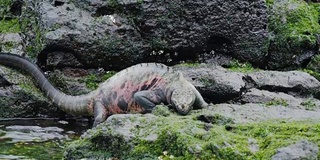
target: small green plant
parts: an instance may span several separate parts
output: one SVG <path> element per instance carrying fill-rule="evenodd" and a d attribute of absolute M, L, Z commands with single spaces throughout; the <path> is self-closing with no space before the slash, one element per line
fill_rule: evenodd
<path fill-rule="evenodd" d="M 1 45 L 4 50 L 9 50 L 13 48 L 15 48 L 13 47 L 17 44 L 13 42 L 6 42 L 4 43 L 0 43 L 0 47 Z"/>
<path fill-rule="evenodd" d="M 97 76 L 92 74 L 90 75 L 88 75 L 85 80 L 86 87 L 88 87 L 89 89 L 93 89 L 92 90 L 97 88 L 99 84 L 100 81 L 99 80 Z"/>
<path fill-rule="evenodd" d="M 228 66 L 227 67 L 229 70 L 234 71 L 247 73 L 248 72 L 253 72 L 259 70 L 255 68 L 249 63 L 247 61 L 246 63 L 242 63 L 237 60 L 232 60 Z"/>
<path fill-rule="evenodd" d="M 210 87 L 216 84 L 215 80 L 207 78 L 208 77 L 201 77 L 199 80 L 202 82 L 205 87 Z"/>
<path fill-rule="evenodd" d="M 103 82 L 104 81 L 108 79 L 117 73 L 116 71 L 107 71 L 102 77 Z"/>
<path fill-rule="evenodd" d="M 166 40 L 162 40 L 161 38 L 154 38 L 150 40 L 150 45 L 152 49 L 163 49 L 167 48 L 168 44 Z"/>
<path fill-rule="evenodd" d="M 170 116 L 171 113 L 168 107 L 169 106 L 162 105 L 158 105 L 152 110 L 152 114 L 156 115 L 157 116 L 162 116 L 166 117 Z"/>
<path fill-rule="evenodd" d="M 281 98 L 277 99 L 276 98 L 266 103 L 266 106 L 270 106 L 279 105 L 287 107 L 289 105 L 287 101 Z"/>
<path fill-rule="evenodd" d="M 311 110 L 311 111 L 315 110 L 315 109 L 317 106 L 314 102 L 313 100 L 309 99 L 301 103 L 302 106 L 305 106 L 306 111 L 307 110 Z"/>
<path fill-rule="evenodd" d="M 195 67 L 200 66 L 200 63 L 181 63 L 177 65 L 180 65 L 178 66 L 191 67 Z"/>
<path fill-rule="evenodd" d="M 114 75 L 115 73 L 116 75 L 116 71 L 109 71 L 102 75 L 92 74 L 91 74 L 86 77 L 85 80 L 86 87 L 88 87 L 88 88 L 93 90 L 97 88 L 98 88 L 99 84 L 104 81 L 108 79 Z"/>
<path fill-rule="evenodd" d="M 302 71 L 308 73 L 312 76 L 316 78 L 318 80 L 320 80 L 320 73 L 316 71 L 314 71 L 310 69 L 302 69 Z"/>

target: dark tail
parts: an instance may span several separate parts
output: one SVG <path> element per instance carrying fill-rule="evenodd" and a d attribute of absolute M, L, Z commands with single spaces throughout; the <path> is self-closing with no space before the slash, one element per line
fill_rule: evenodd
<path fill-rule="evenodd" d="M 96 92 L 92 92 L 86 95 L 76 96 L 67 95 L 64 93 L 56 89 L 47 79 L 39 68 L 39 67 L 32 63 L 30 61 L 23 57 L 17 55 L 6 53 L 0 53 L 0 65 L 2 65 L 19 70 L 23 71 L 31 75 L 34 79 L 36 83 L 40 88 L 47 96 L 51 100 L 56 104 L 64 111 L 70 114 L 77 115 L 91 115 L 92 113 L 90 110 L 89 106 L 93 97 L 94 97 L 95 93 Z"/>

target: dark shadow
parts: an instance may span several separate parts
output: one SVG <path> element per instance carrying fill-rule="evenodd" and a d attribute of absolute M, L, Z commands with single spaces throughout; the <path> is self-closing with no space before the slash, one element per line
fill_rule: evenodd
<path fill-rule="evenodd" d="M 215 53 L 220 54 L 227 55 L 225 54 L 230 55 L 233 53 L 234 44 L 230 41 L 232 40 L 229 39 L 221 36 L 215 35 L 209 38 L 207 42 L 207 50 L 213 50 Z"/>

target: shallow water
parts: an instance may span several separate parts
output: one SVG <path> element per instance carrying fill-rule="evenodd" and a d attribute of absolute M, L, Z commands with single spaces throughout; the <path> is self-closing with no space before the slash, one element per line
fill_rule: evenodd
<path fill-rule="evenodd" d="M 78 138 L 81 134 L 91 127 L 91 125 L 88 121 L 84 120 L 75 120 L 41 119 L 27 119 L 0 119 L 0 159 L 61 159 L 63 155 L 63 148 L 64 144 L 68 142 Z"/>

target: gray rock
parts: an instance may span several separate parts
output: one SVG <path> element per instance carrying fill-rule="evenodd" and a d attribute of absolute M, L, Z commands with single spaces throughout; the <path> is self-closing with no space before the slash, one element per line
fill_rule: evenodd
<path fill-rule="evenodd" d="M 0 51 L 3 52 L 7 52 L 15 54 L 22 55 L 24 54 L 22 37 L 18 34 L 20 33 L 6 33 L 4 34 L 0 34 Z"/>
<path fill-rule="evenodd" d="M 250 138 L 249 140 L 248 138 L 248 143 L 250 151 L 254 153 L 259 151 L 259 147 L 260 149 L 258 142 L 257 144 L 257 140 Z"/>
<path fill-rule="evenodd" d="M 266 106 L 277 105 L 283 105 L 283 106 L 295 109 L 317 110 L 319 110 L 320 105 L 320 101 L 318 99 L 310 97 L 306 98 L 302 97 L 295 97 L 291 95 L 281 92 L 271 92 L 269 91 L 252 88 L 243 94 L 240 99 L 241 103 L 256 103 L 265 104 Z"/>
<path fill-rule="evenodd" d="M 27 159 L 27 157 L 23 156 L 8 155 L 0 155 L 0 159 L 12 160 L 21 159 Z"/>
<path fill-rule="evenodd" d="M 318 145 L 305 140 L 301 140 L 303 141 L 300 141 L 295 144 L 289 145 L 289 146 L 278 149 L 276 154 L 272 156 L 272 160 L 302 160 L 306 159 L 311 160 L 315 160 L 319 159 L 317 158 L 319 150 Z"/>
<path fill-rule="evenodd" d="M 241 96 L 241 102 L 244 103 L 260 103 L 265 104 L 272 101 L 278 100 L 282 100 L 288 105 L 285 105 L 291 108 L 300 108 L 299 106 L 303 101 L 302 99 L 294 97 L 295 96 L 290 95 L 280 92 L 272 92 L 264 90 L 261 90 L 253 88 L 249 90 Z"/>
<path fill-rule="evenodd" d="M 296 121 L 303 120 L 308 120 L 319 121 L 320 117 L 319 111 L 305 110 L 298 109 L 294 109 L 278 105 L 267 107 L 263 104 L 255 104 L 249 103 L 247 104 L 242 105 L 232 104 L 217 104 L 213 106 L 210 106 L 206 109 L 201 110 L 200 113 L 204 114 L 204 115 L 211 112 L 218 113 L 226 117 L 229 117 L 233 119 L 235 123 L 261 122 L 263 121 L 274 120 Z"/>
<path fill-rule="evenodd" d="M 317 97 L 319 96 L 320 82 L 315 78 L 309 74 L 305 72 L 298 71 L 278 72 L 280 71 L 260 71 L 258 72 L 248 73 L 247 75 L 247 79 L 251 79 L 250 80 L 254 87 L 260 89 L 264 90 L 280 92 L 289 93 L 295 95 L 303 95 L 312 94 Z"/>
<path fill-rule="evenodd" d="M 191 67 L 193 66 L 175 66 L 175 69 L 181 71 L 185 76 L 201 93 L 205 98 L 215 103 L 219 103 L 224 102 L 235 99 L 240 97 L 245 87 L 245 81 L 241 80 L 244 76 L 244 73 L 233 72 L 223 68 L 219 66 L 202 64 L 202 65 Z"/>
<path fill-rule="evenodd" d="M 108 127 L 104 126 L 102 126 L 101 130 L 106 133 L 111 130 L 113 135 L 121 135 L 124 139 L 126 141 L 130 141 L 139 136 L 134 132 L 134 129 L 142 125 L 140 121 L 138 120 L 143 119 L 146 121 L 152 121 L 156 119 L 158 117 L 151 114 L 146 114 L 142 116 L 139 114 L 132 115 L 128 114 L 120 114 L 118 115 L 114 115 L 109 117 L 104 123 L 110 124 Z M 146 137 L 139 137 L 140 138 L 150 141 L 153 141 L 157 139 L 157 135 L 155 134 L 150 134 Z M 89 132 L 84 134 L 80 137 L 85 138 L 91 138 L 92 134 L 89 134 Z M 141 132 L 146 132 L 142 130 Z M 149 129 L 152 130 L 152 128 Z"/>
<path fill-rule="evenodd" d="M 42 40 L 34 43 L 44 48 L 45 53 L 63 54 L 56 51 L 64 51 L 73 54 L 82 65 L 93 67 L 100 67 L 117 69 L 126 67 L 142 61 L 175 62 L 183 60 L 197 60 L 200 52 L 213 50 L 216 53 L 229 54 L 240 59 L 249 61 L 259 65 L 264 60 L 267 50 L 266 44 L 268 43 L 267 18 L 267 10 L 265 1 L 261 0 L 250 1 L 248 0 L 244 1 L 240 0 L 228 2 L 222 0 L 214 1 L 169 1 L 171 2 L 145 0 L 141 1 L 131 0 L 103 1 L 99 0 L 93 1 L 89 0 L 81 1 L 74 1 L 68 0 L 62 1 L 42 0 L 38 2 L 27 1 L 26 8 L 32 9 L 32 11 L 26 11 L 24 16 L 27 20 L 33 13 L 39 17 L 39 29 Z M 28 40 L 35 41 L 32 34 L 26 34 Z M 159 52 L 164 49 L 167 53 Z"/>

